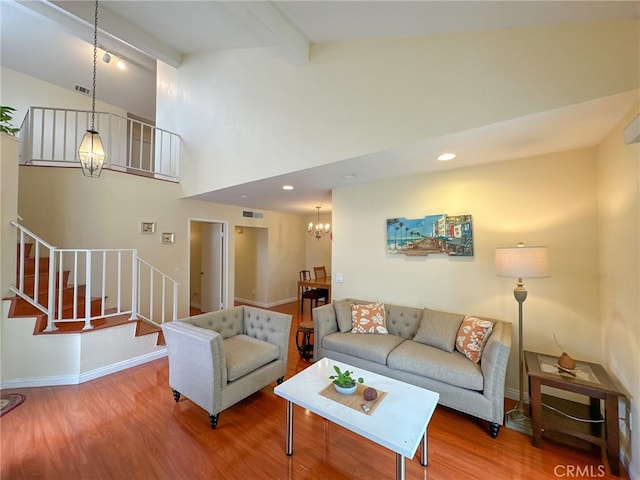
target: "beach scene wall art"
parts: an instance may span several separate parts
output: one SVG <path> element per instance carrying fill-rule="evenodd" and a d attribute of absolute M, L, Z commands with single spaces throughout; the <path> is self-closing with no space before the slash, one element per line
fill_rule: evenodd
<path fill-rule="evenodd" d="M 395 218 L 387 219 L 387 254 L 399 254 L 411 256 L 424 256 L 432 254 L 442 254 L 452 256 L 473 256 L 473 238 L 472 215 L 455 215 L 437 214 L 414 219 L 404 218 Z"/>

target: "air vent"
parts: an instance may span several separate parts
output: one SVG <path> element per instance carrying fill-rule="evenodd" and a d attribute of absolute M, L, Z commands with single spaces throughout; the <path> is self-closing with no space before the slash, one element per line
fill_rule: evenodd
<path fill-rule="evenodd" d="M 248 218 L 256 218 L 260 219 L 264 218 L 264 214 L 261 212 L 256 212 L 243 210 L 242 212 L 242 216 Z"/>
<path fill-rule="evenodd" d="M 91 90 L 83 86 L 79 85 L 75 85 L 75 87 L 74 87 L 76 91 L 82 93 L 86 95 L 90 95 L 91 94 Z"/>

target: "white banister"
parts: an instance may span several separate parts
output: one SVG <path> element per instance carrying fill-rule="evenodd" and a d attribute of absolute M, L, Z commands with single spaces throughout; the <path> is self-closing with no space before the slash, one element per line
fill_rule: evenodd
<path fill-rule="evenodd" d="M 137 251 L 134 250 L 132 257 L 131 272 L 132 273 L 131 280 L 131 293 L 132 291 L 131 300 L 132 310 L 130 319 L 135 319 L 137 315 L 139 310 L 138 294 L 139 288 L 138 275 L 139 269 Z"/>
<path fill-rule="evenodd" d="M 12 221 L 11 225 L 18 229 L 18 285 L 11 285 L 9 289 L 48 316 L 46 331 L 56 331 L 56 323 L 84 321 L 84 330 L 93 328 L 91 320 L 130 313 L 130 321 L 142 318 L 159 326 L 164 322 L 177 319 L 178 283 L 139 257 L 136 249 L 59 249 L 45 242 L 20 224 Z M 25 290 L 25 266 L 28 256 L 27 243 L 33 244 L 34 260 L 34 282 L 33 293 Z M 48 255 L 47 273 L 49 287 L 45 296 L 40 291 L 40 278 L 45 270 L 44 259 Z M 64 269 L 70 270 L 72 298 L 65 298 L 64 291 L 66 287 Z M 100 311 L 94 314 L 91 302 L 100 302 Z M 165 301 L 171 303 L 171 318 L 167 318 Z M 131 288 L 131 297 L 122 294 L 126 288 Z M 80 295 L 80 285 L 85 287 L 84 295 Z M 82 299 L 85 304 L 83 309 L 79 309 Z"/>
<path fill-rule="evenodd" d="M 92 251 L 87 251 L 85 255 L 85 323 L 83 330 L 92 329 L 91 319 L 92 315 L 91 311 L 92 271 L 92 263 L 91 265 L 92 257 Z M 77 288 L 77 278 L 75 282 Z M 103 277 L 105 272 L 102 272 Z"/>
<path fill-rule="evenodd" d="M 180 148 L 181 143 L 179 135 L 141 121 L 106 112 L 95 112 L 97 128 L 105 142 L 106 160 L 104 168 L 158 178 L 175 182 L 179 182 Z M 20 139 L 21 163 L 79 167 L 77 148 L 79 141 L 90 122 L 92 111 L 31 106 L 21 126 Z"/>

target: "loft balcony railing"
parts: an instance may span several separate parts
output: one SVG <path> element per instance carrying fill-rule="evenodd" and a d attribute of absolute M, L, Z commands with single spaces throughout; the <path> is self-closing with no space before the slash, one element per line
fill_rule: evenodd
<path fill-rule="evenodd" d="M 103 168 L 171 181 L 179 182 L 181 140 L 179 135 L 156 127 L 147 123 L 108 112 L 95 112 L 95 126 L 102 139 L 106 154 L 106 160 Z M 43 107 L 30 107 L 22 123 L 20 131 L 20 164 L 50 165 L 76 167 L 80 166 L 77 150 L 84 133 L 91 125 L 91 111 Z"/>
<path fill-rule="evenodd" d="M 135 249 L 60 249 L 46 242 L 20 224 L 14 221 L 10 222 L 17 230 L 18 259 L 16 284 L 10 286 L 10 290 L 47 316 L 47 326 L 45 331 L 55 331 L 59 323 L 84 321 L 84 330 L 93 329 L 92 320 L 127 314 L 132 321 L 142 318 L 159 326 L 168 321 L 176 321 L 178 312 L 178 283 L 167 275 L 140 258 Z M 27 281 L 27 262 L 33 262 L 33 277 Z M 31 244 L 32 257 L 28 255 L 27 244 Z M 68 280 L 64 272 L 69 271 Z"/>

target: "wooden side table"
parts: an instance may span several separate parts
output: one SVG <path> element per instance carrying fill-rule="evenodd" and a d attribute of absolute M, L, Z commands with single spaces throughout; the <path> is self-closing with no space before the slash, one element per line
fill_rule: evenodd
<path fill-rule="evenodd" d="M 557 357 L 529 351 L 524 351 L 525 361 L 528 378 L 533 436 L 532 445 L 537 446 L 541 445 L 543 433 L 556 431 L 600 446 L 606 452 L 611 472 L 619 477 L 620 467 L 619 448 L 618 399 L 625 396 L 600 364 L 578 361 L 573 374 L 563 373 L 557 366 Z M 589 397 L 589 406 L 541 394 L 543 385 Z M 601 401 L 604 401 L 604 419 L 601 414 Z M 575 418 L 581 418 L 587 421 L 580 421 Z"/>
<path fill-rule="evenodd" d="M 313 342 L 311 339 L 314 333 L 314 324 L 310 321 L 305 321 L 300 324 L 296 332 L 296 346 L 301 357 L 306 360 L 311 360 L 313 357 Z"/>

